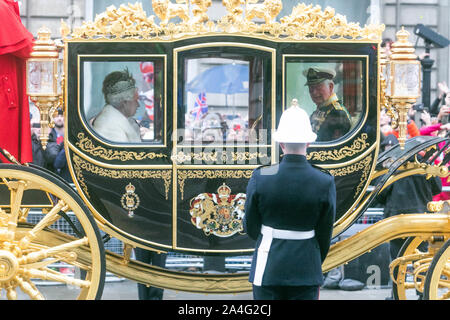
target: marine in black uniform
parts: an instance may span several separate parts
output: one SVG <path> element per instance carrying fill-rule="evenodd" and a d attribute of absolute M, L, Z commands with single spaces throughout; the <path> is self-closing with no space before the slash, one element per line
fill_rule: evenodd
<path fill-rule="evenodd" d="M 261 167 L 255 170 L 248 184 L 244 223 L 247 234 L 257 241 L 252 263 L 249 280 L 253 285 L 254 300 L 318 299 L 319 286 L 323 283 L 322 264 L 329 250 L 336 205 L 336 190 L 333 176 L 309 164 L 305 156 L 308 142 L 313 142 L 316 136 L 312 131 L 307 112 L 297 107 L 292 107 L 283 112 L 278 129 L 273 138 L 279 142 L 285 154 L 279 164 Z"/>
<path fill-rule="evenodd" d="M 317 105 L 317 109 L 313 112 L 310 118 L 313 131 L 317 134 L 317 141 L 331 141 L 339 138 L 346 134 L 351 129 L 351 118 L 347 110 L 342 104 L 334 92 L 334 84 L 332 80 L 336 75 L 335 71 L 327 68 L 312 67 L 306 70 L 305 75 L 307 79 L 306 85 L 309 87 L 310 96 L 313 101 Z"/>

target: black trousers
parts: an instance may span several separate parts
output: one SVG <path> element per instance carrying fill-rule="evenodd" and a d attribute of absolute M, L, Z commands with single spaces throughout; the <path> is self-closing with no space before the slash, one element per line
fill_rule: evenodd
<path fill-rule="evenodd" d="M 319 296 L 319 286 L 257 286 L 253 285 L 253 296 L 254 300 L 318 300 Z"/>
<path fill-rule="evenodd" d="M 167 255 L 165 254 L 159 254 L 156 252 L 151 251 L 139 248 L 135 248 L 136 260 L 149 264 L 157 266 L 164 267 Z M 143 284 L 138 283 L 138 292 L 139 300 L 162 300 L 163 296 L 163 289 L 158 288 L 149 286 L 149 287 Z"/>

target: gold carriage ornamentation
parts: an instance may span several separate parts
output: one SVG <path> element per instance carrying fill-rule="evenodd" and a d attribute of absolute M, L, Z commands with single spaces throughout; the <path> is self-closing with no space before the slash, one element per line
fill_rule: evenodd
<path fill-rule="evenodd" d="M 138 208 L 140 204 L 140 200 L 139 196 L 135 193 L 135 186 L 130 183 L 125 187 L 126 193 L 122 195 L 121 200 L 121 204 L 124 209 L 128 211 L 128 217 L 133 218 L 134 216 L 134 211 Z"/>
<path fill-rule="evenodd" d="M 101 299 L 106 271 L 148 286 L 207 294 L 232 294 L 252 291 L 247 273 L 202 274 L 146 267 L 142 263 L 130 258 L 132 248 L 207 256 L 245 256 L 253 254 L 254 242 L 244 233 L 243 224 L 246 195 L 241 193 L 256 167 L 279 162 L 278 146 L 269 134 L 266 139 L 260 132 L 274 130 L 287 102 L 295 98 L 300 107 L 309 107 L 297 89 L 304 86 L 300 71 L 312 64 L 333 64 L 341 74 L 342 102 L 352 116 L 352 128 L 345 137 L 310 145 L 308 160 L 334 175 L 337 188 L 337 212 L 333 233 L 335 239 L 362 215 L 379 191 L 400 179 L 415 174 L 447 178 L 449 157 L 444 164 L 423 166 L 423 161 L 411 165 L 406 162 L 421 149 L 429 159 L 435 154 L 448 155 L 439 145 L 449 138 L 425 137 L 415 145 L 406 143 L 406 152 L 392 152 L 382 156 L 379 147 L 379 109 L 381 105 L 390 106 L 392 96 L 383 94 L 384 89 L 396 83 L 386 76 L 384 85 L 380 79 L 382 24 L 361 26 L 346 19 L 329 7 L 291 2 L 283 17 L 279 16 L 283 9 L 282 0 L 221 0 L 225 9 L 222 17 L 210 18 L 207 13 L 212 5 L 212 0 L 151 0 L 154 15 L 148 16 L 141 3 L 110 6 L 93 20 L 71 30 L 65 22 L 60 23 L 64 46 L 53 46 L 48 33 L 41 33 L 42 38 L 34 48 L 35 64 L 44 67 L 51 62 L 54 71 L 40 71 L 61 81 L 60 89 L 53 96 L 43 92 L 37 98 L 54 105 L 46 113 L 52 113 L 58 103 L 62 103 L 66 118 L 65 150 L 76 191 L 52 174 L 32 166 L 22 165 L 0 150 L 14 165 L 0 163 L 0 237 L 0 288 L 5 290 L 8 299 L 16 299 L 19 288 L 32 299 L 43 299 L 46 295 L 32 282 L 36 279 L 54 281 L 67 285 L 70 297 L 77 295 L 79 299 Z M 339 240 L 332 245 L 322 267 L 324 274 L 395 238 L 409 237 L 412 241 L 391 265 L 393 291 L 402 300 L 411 287 L 422 293 L 424 298 L 447 298 L 450 254 L 448 202 L 436 202 L 428 207 L 433 214 L 417 213 L 386 218 L 347 238 Z M 245 117 L 229 125 L 257 133 L 254 145 L 235 129 L 226 157 L 215 150 L 215 143 L 227 141 L 226 131 L 212 126 L 205 137 L 219 136 L 219 140 L 202 139 L 203 132 L 193 125 L 189 139 L 178 139 L 178 133 L 187 126 L 196 90 L 190 96 L 177 93 L 187 92 L 189 79 L 200 74 L 211 58 L 228 66 L 234 61 L 248 69 L 244 102 L 236 105 Z M 90 103 L 102 92 L 95 87 L 118 62 L 127 65 L 142 81 L 153 80 L 153 96 L 138 91 L 140 101 L 153 102 L 153 123 L 138 122 L 148 137 L 137 143 L 123 143 L 99 134 L 94 127 L 95 115 L 103 103 Z M 397 58 L 387 65 L 401 67 L 412 47 L 403 42 L 401 47 L 393 46 Z M 123 256 L 104 247 L 108 237 L 101 235 L 100 230 L 124 242 Z M 77 218 L 72 228 L 76 235 L 52 229 L 52 223 Z M 53 264 L 63 264 L 82 271 L 79 279 L 54 270 Z M 44 219 L 36 224 L 24 221 L 40 208 Z M 423 241 L 429 242 L 429 252 L 418 252 Z M 57 68 L 59 56 L 63 57 L 62 71 Z M 208 97 L 211 113 L 218 110 Z M 377 177 L 382 183 L 370 188 Z M 41 124 L 48 126 L 47 119 L 41 116 Z M 391 162 L 389 169 L 377 164 Z M 153 78 L 148 77 L 149 65 L 153 71 Z M 198 146 L 198 153 L 187 149 Z M 395 67 L 388 74 L 395 75 Z"/>
<path fill-rule="evenodd" d="M 244 209 L 246 196 L 243 192 L 232 196 L 230 187 L 228 187 L 224 182 L 217 190 L 217 194 L 204 193 L 200 194 L 191 200 L 190 209 L 191 221 L 193 225 L 199 229 L 203 230 L 205 234 L 209 236 L 211 234 L 221 237 L 230 237 L 235 234 L 243 231 L 243 227 Z"/>
<path fill-rule="evenodd" d="M 323 11 L 320 5 L 305 4 L 301 3 L 295 6 L 290 14 L 281 18 L 279 22 L 275 21 L 282 8 L 282 0 L 265 0 L 259 4 L 258 0 L 223 0 L 222 2 L 228 13 L 216 22 L 210 20 L 206 12 L 211 5 L 211 0 L 190 0 L 178 0 L 174 3 L 168 0 L 157 0 L 152 3 L 156 16 L 161 20 L 160 25 L 156 24 L 154 15 L 147 17 L 141 3 L 122 5 L 117 8 L 113 5 L 109 6 L 105 12 L 97 16 L 93 22 L 85 22 L 79 27 L 74 28 L 72 32 L 66 23 L 62 22 L 61 35 L 74 39 L 93 39 L 107 37 L 118 39 L 132 38 L 139 39 L 159 38 L 163 39 L 172 38 L 179 38 L 185 35 L 200 34 L 213 34 L 219 32 L 265 36 L 269 38 L 276 38 L 301 40 L 312 39 L 329 40 L 343 39 L 379 41 L 386 26 L 372 24 L 361 27 L 358 23 L 348 22 L 345 16 L 336 13 L 332 7 L 326 7 Z M 262 18 L 265 22 L 264 24 L 254 23 L 253 18 Z M 180 18 L 181 22 L 177 23 L 169 22 L 173 18 Z"/>

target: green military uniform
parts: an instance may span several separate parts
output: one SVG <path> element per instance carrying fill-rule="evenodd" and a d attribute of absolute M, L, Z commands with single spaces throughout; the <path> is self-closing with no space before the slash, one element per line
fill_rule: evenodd
<path fill-rule="evenodd" d="M 310 118 L 313 131 L 317 134 L 317 141 L 329 141 L 337 139 L 346 134 L 351 128 L 350 116 L 347 110 L 340 102 L 334 93 L 325 103 L 314 111 Z"/>
<path fill-rule="evenodd" d="M 327 100 L 312 113 L 310 119 L 313 131 L 317 134 L 317 141 L 329 141 L 337 139 L 346 134 L 350 129 L 351 125 L 350 116 L 347 110 L 339 100 L 334 92 Z M 328 79 L 333 80 L 336 71 L 324 68 L 313 67 L 308 69 L 306 73 L 307 81 L 306 85 L 313 85 L 318 84 Z"/>

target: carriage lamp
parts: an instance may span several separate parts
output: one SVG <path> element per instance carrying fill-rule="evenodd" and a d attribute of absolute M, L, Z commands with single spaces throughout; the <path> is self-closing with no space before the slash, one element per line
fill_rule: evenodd
<path fill-rule="evenodd" d="M 380 68 L 380 108 L 386 108 L 386 113 L 391 119 L 391 125 L 393 129 L 397 129 L 398 125 L 398 115 L 396 111 L 392 106 L 391 108 L 391 103 L 389 98 L 388 91 L 387 85 L 389 77 L 388 74 L 388 63 L 389 59 L 385 51 L 385 48 L 380 48 L 380 54 L 379 58 Z"/>
<path fill-rule="evenodd" d="M 48 141 L 48 137 L 50 132 L 50 128 L 54 126 L 52 115 L 61 103 L 62 93 L 62 61 L 59 57 L 59 50 L 55 43 L 51 38 L 51 32 L 46 26 L 39 29 L 37 39 L 34 44 L 32 53 L 30 57 L 27 61 L 27 94 L 39 110 L 41 130 L 40 140 L 43 148 L 45 149 Z"/>
<path fill-rule="evenodd" d="M 407 123 L 407 117 L 408 111 L 412 105 L 420 95 L 420 63 L 417 59 L 417 56 L 414 54 L 415 50 L 412 44 L 408 40 L 410 33 L 403 28 L 396 33 L 397 41 L 392 44 L 390 59 L 386 66 L 386 95 L 396 110 L 398 115 L 399 143 L 401 149 L 404 149 L 406 139 Z"/>

